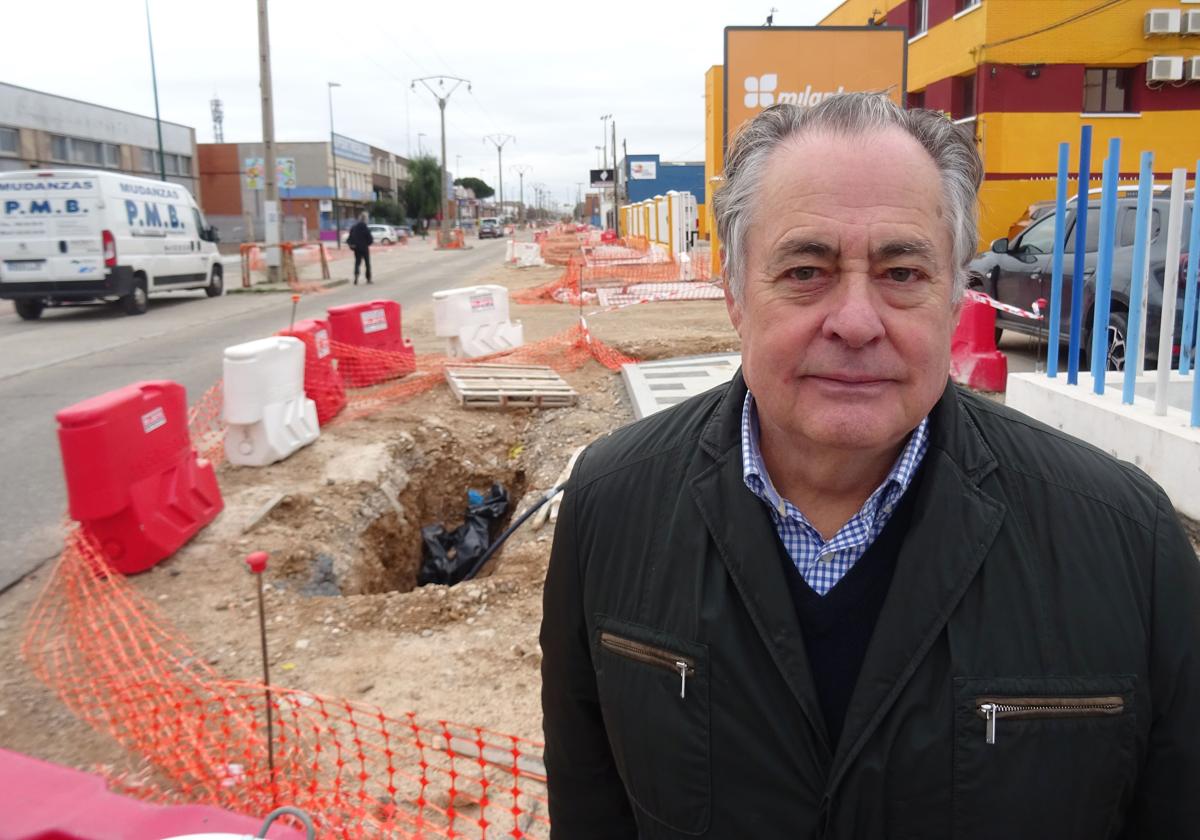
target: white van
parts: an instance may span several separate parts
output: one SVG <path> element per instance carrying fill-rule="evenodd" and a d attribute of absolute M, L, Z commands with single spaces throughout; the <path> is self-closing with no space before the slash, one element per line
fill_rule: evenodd
<path fill-rule="evenodd" d="M 46 305 L 118 300 L 127 314 L 144 314 L 149 293 L 163 290 L 204 289 L 211 298 L 223 293 L 223 268 L 216 245 L 216 231 L 208 226 L 188 189 L 171 183 L 104 171 L 61 169 L 0 172 L 0 299 L 14 300 L 18 315 L 27 320 L 38 319 Z"/>

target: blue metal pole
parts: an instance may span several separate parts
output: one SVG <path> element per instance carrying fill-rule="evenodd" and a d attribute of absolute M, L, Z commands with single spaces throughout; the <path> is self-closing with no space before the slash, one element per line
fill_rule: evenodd
<path fill-rule="evenodd" d="M 1094 393 L 1101 396 L 1104 392 L 1106 361 L 1107 328 L 1110 314 L 1112 265 L 1121 141 L 1117 138 L 1110 138 L 1109 153 L 1104 163 L 1100 214 L 1099 250 L 1095 283 L 1095 293 L 1091 356 L 1091 369 Z"/>
<path fill-rule="evenodd" d="M 1153 186 L 1153 152 L 1145 151 L 1141 153 L 1132 273 L 1132 278 L 1127 330 L 1126 360 L 1123 383 L 1122 402 L 1128 405 L 1133 403 L 1138 366 L 1136 357 L 1140 343 L 1142 324 L 1142 301 L 1145 291 L 1145 263 L 1148 235 L 1148 214 Z M 1133 348 L 1135 357 L 1131 362 L 1128 348 Z M 1169 357 L 1165 363 L 1170 364 Z"/>
<path fill-rule="evenodd" d="M 1076 385 L 1078 380 L 1084 282 L 1088 215 L 1088 193 L 1090 185 L 1090 164 L 1092 133 L 1092 126 L 1086 125 L 1081 127 L 1079 165 L 1079 177 L 1077 188 L 1075 231 L 1075 251 L 1074 255 L 1068 353 L 1068 384 Z"/>
<path fill-rule="evenodd" d="M 1179 372 L 1185 376 L 1193 365 L 1194 354 L 1193 349 L 1193 338 L 1195 334 L 1197 317 L 1196 303 L 1197 291 L 1196 286 L 1198 265 L 1200 265 L 1200 214 L 1195 201 L 1193 201 L 1188 251 L 1188 261 L 1185 279 L 1185 291 Z M 1197 161 L 1197 173 L 1200 173 L 1200 161 Z"/>
<path fill-rule="evenodd" d="M 1049 323 L 1049 339 L 1047 361 L 1048 378 L 1056 378 L 1058 373 L 1060 348 L 1059 344 L 1065 229 L 1065 222 L 1069 153 L 1069 143 L 1063 141 L 1059 146 L 1059 155 L 1056 194 L 1055 226 Z"/>
<path fill-rule="evenodd" d="M 1191 418 L 1191 427 L 1200 427 L 1200 372 L 1193 376 L 1193 388 Z M 1195 354 L 1200 351 L 1200 329 L 1197 328 L 1195 342 L 1193 345 L 1193 358 L 1196 358 Z"/>

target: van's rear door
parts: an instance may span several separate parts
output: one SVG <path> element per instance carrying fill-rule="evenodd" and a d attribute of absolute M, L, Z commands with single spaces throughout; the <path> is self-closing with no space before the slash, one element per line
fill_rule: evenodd
<path fill-rule="evenodd" d="M 0 173 L 0 283 L 25 283 L 43 281 L 74 281 L 94 283 L 105 276 L 103 251 L 100 189 L 95 177 L 63 171 L 47 172 L 30 171 Z"/>

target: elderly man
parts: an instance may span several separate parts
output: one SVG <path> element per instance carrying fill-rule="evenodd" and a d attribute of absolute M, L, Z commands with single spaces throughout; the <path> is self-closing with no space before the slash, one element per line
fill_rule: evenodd
<path fill-rule="evenodd" d="M 546 582 L 543 627 L 543 709 L 554 838 L 1165 838 L 1200 837 L 1200 567 L 1166 496 L 1145 474 L 1065 435 L 947 383 L 950 339 L 976 239 L 975 209 L 982 168 L 970 135 L 933 111 L 900 109 L 879 95 L 833 96 L 809 110 L 786 104 L 765 110 L 737 136 L 715 204 L 731 320 L 742 340 L 743 370 L 730 384 L 611 434 L 584 451 L 570 481 Z"/>

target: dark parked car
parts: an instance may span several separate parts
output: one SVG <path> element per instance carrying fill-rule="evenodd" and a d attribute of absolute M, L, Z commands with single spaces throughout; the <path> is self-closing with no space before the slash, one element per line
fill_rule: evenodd
<path fill-rule="evenodd" d="M 972 286 L 1002 302 L 1030 311 L 1038 298 L 1051 299 L 1052 260 L 1056 214 L 1053 210 L 1033 222 L 1015 240 L 1001 239 L 994 241 L 990 250 L 971 261 Z M 1137 195 L 1118 199 L 1114 233 L 1112 296 L 1107 341 L 1107 361 L 1109 370 L 1123 370 L 1125 363 L 1135 230 Z M 1147 289 L 1149 322 L 1146 326 L 1146 368 L 1153 368 L 1157 359 L 1159 314 L 1162 299 L 1166 251 L 1165 225 L 1169 212 L 1169 194 L 1157 193 L 1152 201 Z M 1099 201 L 1088 204 L 1081 334 L 1081 347 L 1085 359 L 1091 345 L 1100 221 Z M 1060 332 L 1061 343 L 1068 344 L 1076 239 L 1074 206 L 1067 207 Z M 997 340 L 1004 329 L 1035 335 L 1045 332 L 1046 327 L 1035 321 L 997 312 Z M 1182 247 L 1185 251 L 1194 198 L 1188 197 L 1184 206 Z M 1181 334 L 1184 286 L 1181 272 L 1176 313 L 1176 337 Z"/>
<path fill-rule="evenodd" d="M 503 229 L 498 219 L 494 218 L 483 218 L 480 222 L 478 236 L 479 239 L 488 238 L 499 238 L 503 236 Z"/>

